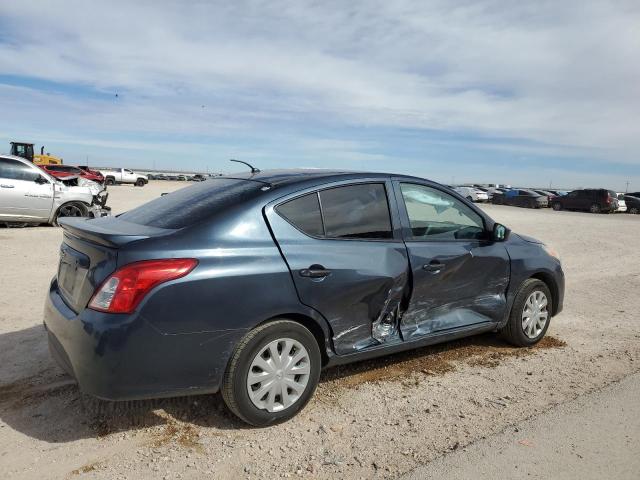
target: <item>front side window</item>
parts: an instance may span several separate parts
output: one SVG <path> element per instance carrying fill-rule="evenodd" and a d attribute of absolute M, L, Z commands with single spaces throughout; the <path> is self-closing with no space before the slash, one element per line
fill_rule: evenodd
<path fill-rule="evenodd" d="M 41 175 L 35 169 L 16 160 L 2 158 L 0 161 L 0 178 L 10 179 L 15 180 L 34 181 Z"/>
<path fill-rule="evenodd" d="M 387 239 L 393 237 L 388 202 L 385 188 L 383 184 L 371 183 L 332 188 L 320 191 L 319 193 L 326 238 L 375 239 Z"/>
<path fill-rule="evenodd" d="M 469 207 L 452 196 L 439 190 L 427 186 L 407 183 L 401 183 L 401 190 L 409 219 L 413 240 L 441 240 L 482 239 L 485 234 L 483 218 Z"/>

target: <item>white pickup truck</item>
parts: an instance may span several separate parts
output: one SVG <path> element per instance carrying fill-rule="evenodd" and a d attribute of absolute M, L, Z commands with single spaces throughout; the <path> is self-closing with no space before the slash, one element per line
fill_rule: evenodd
<path fill-rule="evenodd" d="M 125 184 L 131 184 L 141 187 L 148 183 L 148 177 L 145 175 L 137 173 L 129 169 L 121 168 L 115 168 L 117 169 L 101 170 L 98 171 L 104 176 L 106 185 Z"/>

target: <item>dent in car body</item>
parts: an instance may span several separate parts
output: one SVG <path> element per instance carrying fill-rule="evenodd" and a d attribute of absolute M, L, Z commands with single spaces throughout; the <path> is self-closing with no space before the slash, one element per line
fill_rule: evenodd
<path fill-rule="evenodd" d="M 321 314 L 330 325 L 334 350 L 338 355 L 351 353 L 379 343 L 374 337 L 373 326 L 377 320 L 385 318 L 398 307 L 408 285 L 408 259 L 406 249 L 401 239 L 399 228 L 394 228 L 394 238 L 382 240 L 338 239 L 317 239 L 302 233 L 283 218 L 275 210 L 275 205 L 296 197 L 316 190 L 308 189 L 284 196 L 269 204 L 264 211 L 275 239 L 289 268 L 300 301 Z M 330 275 L 322 278 L 310 278 L 301 276 L 299 271 L 309 268 L 313 263 L 331 271 Z M 387 189 L 391 188 L 390 183 L 383 178 L 370 179 L 362 178 L 346 184 L 375 182 L 384 184 Z M 345 185 L 344 181 L 321 186 L 324 188 Z M 395 208 L 395 204 L 391 204 L 390 208 Z"/>

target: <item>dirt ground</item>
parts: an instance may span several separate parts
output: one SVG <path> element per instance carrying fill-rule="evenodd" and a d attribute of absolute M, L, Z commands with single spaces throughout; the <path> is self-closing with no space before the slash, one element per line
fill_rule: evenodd
<path fill-rule="evenodd" d="M 286 424 L 264 429 L 247 428 L 227 413 L 218 395 L 112 405 L 87 401 L 49 357 L 41 318 L 46 289 L 57 267 L 61 230 L 51 227 L 0 229 L 2 272 L 0 279 L 0 478 L 40 479 L 45 478 L 223 478 L 394 478 L 454 450 L 640 371 L 640 256 L 637 251 L 640 234 L 640 216 L 558 212 L 488 205 L 484 207 L 493 217 L 520 232 L 546 241 L 561 253 L 567 280 L 564 312 L 552 320 L 547 339 L 536 348 L 519 350 L 509 347 L 491 334 L 325 371 L 314 399 L 300 415 Z M 186 184 L 182 182 L 153 182 L 143 188 L 120 186 L 110 188 L 110 202 L 116 214 Z"/>

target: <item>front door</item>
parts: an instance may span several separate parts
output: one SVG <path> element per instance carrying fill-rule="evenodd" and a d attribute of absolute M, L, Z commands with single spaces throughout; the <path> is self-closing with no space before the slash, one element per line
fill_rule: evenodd
<path fill-rule="evenodd" d="M 323 315 L 331 327 L 334 350 L 339 354 L 353 353 L 381 343 L 401 341 L 398 325 L 402 302 L 407 298 L 409 264 L 398 221 L 390 212 L 397 211 L 390 182 L 378 180 L 341 184 L 316 191 L 307 191 L 279 200 L 264 210 L 278 244 L 289 267 L 301 302 Z"/>
<path fill-rule="evenodd" d="M 405 241 L 409 256 L 413 287 L 408 308 L 402 317 L 400 329 L 405 340 L 412 340 L 432 333 L 503 320 L 506 310 L 506 290 L 509 282 L 510 268 L 509 256 L 504 245 L 489 239 L 484 218 L 471 207 L 438 186 L 409 182 L 395 181 L 394 187 L 402 218 Z"/>

